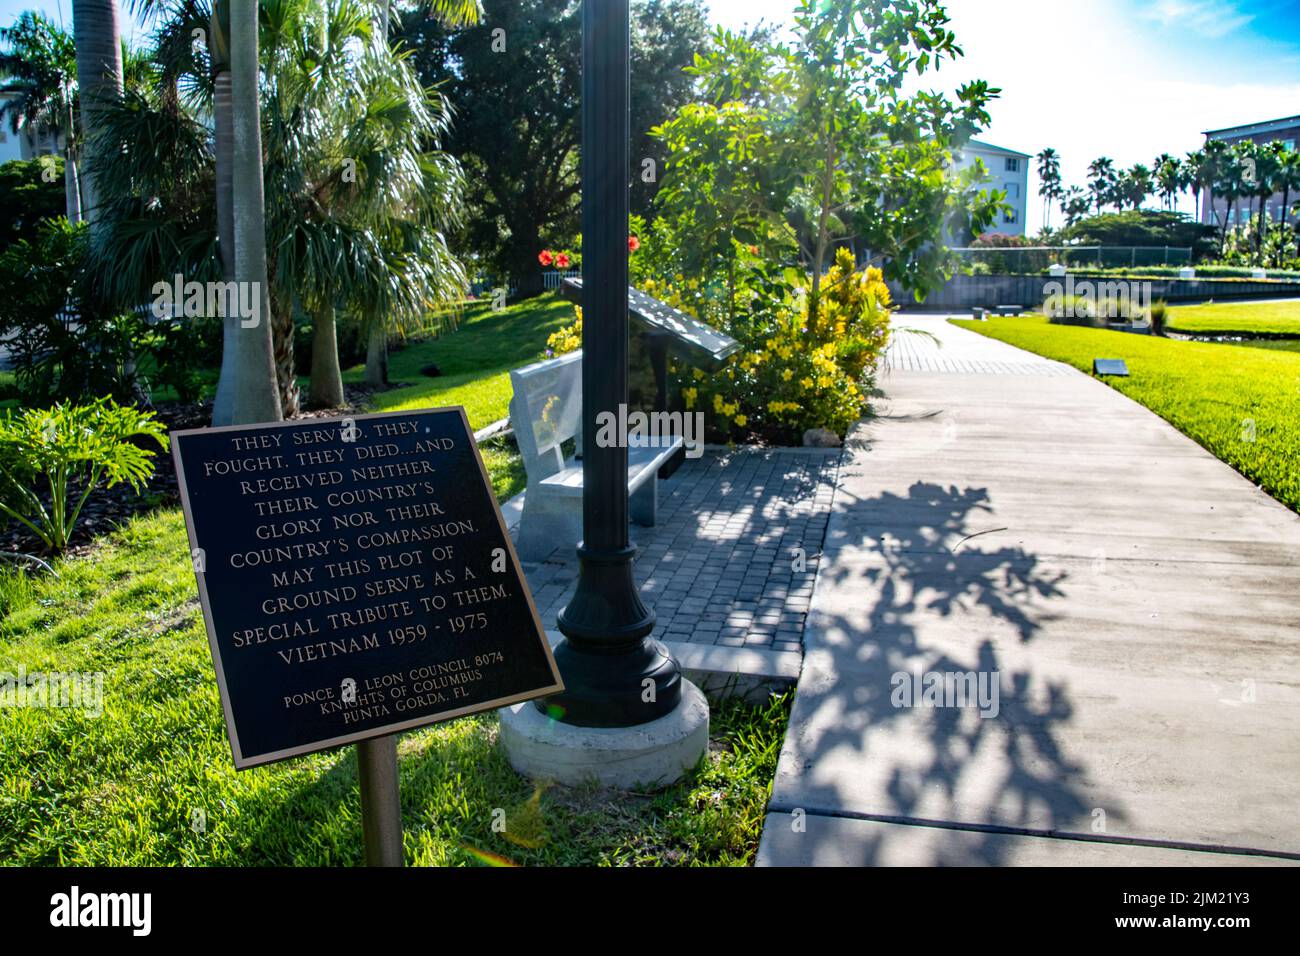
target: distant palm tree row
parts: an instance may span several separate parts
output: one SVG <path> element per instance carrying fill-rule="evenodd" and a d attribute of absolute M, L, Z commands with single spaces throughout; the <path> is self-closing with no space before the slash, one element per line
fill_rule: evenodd
<path fill-rule="evenodd" d="M 1162 209 L 1173 210 L 1180 195 L 1191 191 L 1196 201 L 1196 219 L 1200 221 L 1202 196 L 1208 195 L 1222 251 L 1234 226 L 1243 229 L 1249 224 L 1256 255 L 1261 254 L 1266 237 L 1275 229 L 1285 237 L 1284 247 L 1294 239 L 1293 215 L 1300 199 L 1300 151 L 1279 141 L 1265 143 L 1212 141 L 1181 159 L 1166 152 L 1157 157 L 1151 165 L 1138 164 L 1127 170 L 1118 168 L 1110 158 L 1101 157 L 1089 164 L 1087 187 L 1063 185 L 1058 153 L 1049 147 L 1038 154 L 1039 195 L 1044 200 L 1044 222 L 1049 228 L 1052 208 L 1060 208 L 1068 225 L 1112 207 L 1118 212 L 1141 208 L 1150 198 L 1159 196 Z M 1277 194 L 1282 197 L 1280 222 L 1273 223 L 1267 204 Z"/>

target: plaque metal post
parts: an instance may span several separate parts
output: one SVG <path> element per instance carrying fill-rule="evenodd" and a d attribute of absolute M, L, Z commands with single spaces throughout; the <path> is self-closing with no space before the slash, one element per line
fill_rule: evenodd
<path fill-rule="evenodd" d="M 580 576 L 573 598 L 559 614 L 557 624 L 565 639 L 554 651 L 566 690 L 536 705 L 562 722 L 585 727 L 627 727 L 651 722 L 674 710 L 683 696 L 678 665 L 660 642 L 649 639 L 656 618 L 641 600 L 633 575 L 634 548 L 629 540 L 628 448 L 619 441 L 608 447 L 583 440 L 583 539 L 578 548 Z M 627 405 L 629 372 L 628 253 L 630 126 L 630 0 L 583 0 L 582 167 L 583 302 L 584 306 L 582 403 L 583 436 L 598 435 L 597 416 Z"/>
<path fill-rule="evenodd" d="M 401 867 L 404 861 L 397 760 L 397 734 L 360 742 L 356 745 L 358 764 L 366 866 Z"/>

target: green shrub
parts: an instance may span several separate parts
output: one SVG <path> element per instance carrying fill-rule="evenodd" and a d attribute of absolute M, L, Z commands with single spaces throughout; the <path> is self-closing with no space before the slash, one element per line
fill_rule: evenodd
<path fill-rule="evenodd" d="M 1157 300 L 1151 307 L 1149 318 L 1151 326 L 1151 334 L 1161 336 L 1165 334 L 1168 316 L 1168 303 L 1164 300 Z"/>
<path fill-rule="evenodd" d="M 136 490 L 154 474 L 153 451 L 132 441 L 138 438 L 153 439 L 164 449 L 168 448 L 164 428 L 150 413 L 118 405 L 106 398 L 83 405 L 58 405 L 48 409 L 27 409 L 0 420 L 0 515 L 19 521 L 41 540 L 48 550 L 56 553 L 66 549 L 85 502 L 96 489 L 127 482 Z M 50 504 L 43 501 L 37 484 L 44 481 Z"/>
<path fill-rule="evenodd" d="M 711 429 L 727 438 L 743 438 L 753 428 L 795 445 L 807 429 L 824 427 L 842 436 L 865 412 L 877 362 L 889 340 L 890 294 L 879 269 L 856 270 L 853 254 L 841 248 L 824 281 L 821 315 L 815 324 L 809 322 L 806 295 L 801 298 L 802 308 L 781 310 L 777 321 L 760 329 L 737 329 L 743 348 L 720 373 L 706 374 L 696 370 L 680 378 L 682 396 L 687 409 L 702 408 L 710 417 Z"/>
<path fill-rule="evenodd" d="M 15 397 L 25 405 L 45 406 L 62 401 L 75 401 L 87 395 L 103 395 L 124 403 L 134 401 L 143 382 L 140 369 L 152 369 L 158 384 L 172 385 L 184 400 L 197 399 L 206 351 L 200 329 L 190 319 L 151 323 L 146 312 L 107 309 L 88 291 L 85 265 L 88 237 L 86 224 L 71 225 L 62 217 L 41 223 L 34 239 L 15 242 L 0 255 L 0 338 L 5 339 L 13 359 L 14 383 L 0 397 Z"/>
<path fill-rule="evenodd" d="M 62 158 L 55 156 L 45 156 L 27 160 L 13 160 L 0 165 L 0 252 L 19 239 L 34 239 L 40 222 L 62 216 L 66 206 Z"/>
<path fill-rule="evenodd" d="M 1065 244 L 1079 243 L 1083 245 L 1157 247 L 1192 247 L 1194 258 L 1198 259 L 1212 253 L 1217 245 L 1214 227 L 1197 223 L 1188 215 L 1176 212 L 1145 210 L 1130 210 L 1120 213 L 1110 213 L 1084 218 L 1062 230 L 1058 239 Z"/>

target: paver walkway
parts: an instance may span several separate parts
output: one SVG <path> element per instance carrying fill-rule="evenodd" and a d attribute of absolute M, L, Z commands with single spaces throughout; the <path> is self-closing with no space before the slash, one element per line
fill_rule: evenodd
<path fill-rule="evenodd" d="M 901 338 L 882 381 L 881 417 L 856 428 L 842 467 L 805 638 L 804 662 L 759 854 L 759 864 L 1201 864 L 1294 862 L 1300 849 L 1300 519 L 1149 411 L 1085 375 L 1044 360 L 932 318 L 907 316 L 899 324 L 927 329 L 942 340 L 940 371 L 916 371 L 907 356 L 934 346 Z M 986 697 L 985 719 L 971 706 L 904 707 L 903 688 L 934 674 L 997 678 L 998 698 Z"/>
<path fill-rule="evenodd" d="M 639 549 L 634 571 L 644 601 L 656 615 L 655 637 L 666 641 L 799 652 L 819 555 L 822 549 L 841 452 L 837 450 L 713 448 L 695 460 L 687 459 L 672 477 L 660 483 L 659 521 L 653 529 L 632 525 L 632 536 Z M 556 615 L 572 595 L 578 571 L 576 554 L 571 547 L 559 548 L 544 562 L 523 565 L 545 627 L 554 629 Z"/>

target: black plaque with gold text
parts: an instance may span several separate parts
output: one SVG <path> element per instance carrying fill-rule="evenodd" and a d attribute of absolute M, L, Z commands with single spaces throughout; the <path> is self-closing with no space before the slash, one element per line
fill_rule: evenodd
<path fill-rule="evenodd" d="M 447 408 L 283 423 L 174 432 L 171 439 L 198 584 L 236 768 L 245 768 L 557 693 L 563 686 L 463 409 Z"/>

